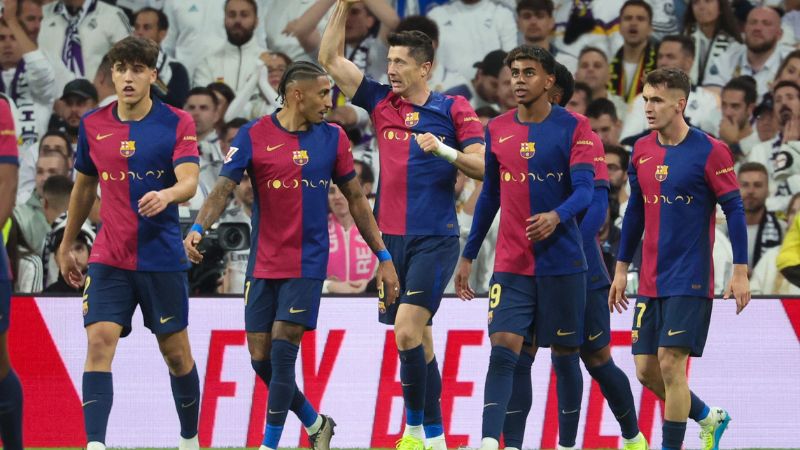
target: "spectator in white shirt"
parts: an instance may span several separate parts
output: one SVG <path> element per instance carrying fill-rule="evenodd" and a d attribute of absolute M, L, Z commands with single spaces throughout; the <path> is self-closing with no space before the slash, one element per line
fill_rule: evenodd
<path fill-rule="evenodd" d="M 627 112 L 628 104 L 623 98 L 608 91 L 607 89 L 610 76 L 610 68 L 608 59 L 606 55 L 601 49 L 594 47 L 586 47 L 581 50 L 579 55 L 577 71 L 575 73 L 575 78 L 576 82 L 582 82 L 588 85 L 591 91 L 591 99 L 607 98 L 614 104 L 619 118 L 623 120 Z"/>
<path fill-rule="evenodd" d="M 734 14 L 729 0 L 691 0 L 691 5 L 687 9 L 684 21 L 684 34 L 692 38 L 695 46 L 695 58 L 690 77 L 693 83 L 703 86 L 712 66 L 708 63 L 723 54 L 743 46 L 736 18 Z"/>
<path fill-rule="evenodd" d="M 102 58 L 115 43 L 131 33 L 130 23 L 126 15 L 121 9 L 98 0 L 60 0 L 43 6 L 43 22 L 38 38 L 38 42 L 44 52 L 50 56 L 52 60 L 60 61 L 77 78 L 93 79 Z"/>
<path fill-rule="evenodd" d="M 195 123 L 201 162 L 200 183 L 202 187 L 198 191 L 210 192 L 215 184 L 224 159 L 219 143 L 219 138 L 215 126 L 219 118 L 218 100 L 214 93 L 206 87 L 195 87 L 190 91 L 183 109 L 191 115 Z"/>
<path fill-rule="evenodd" d="M 731 79 L 724 87 L 721 94 L 721 107 L 722 117 L 719 127 L 719 138 L 727 143 L 736 156 L 748 154 L 753 147 L 761 142 L 758 135 L 752 124 L 752 118 L 756 105 L 757 97 L 755 80 L 751 77 L 746 75 Z"/>
<path fill-rule="evenodd" d="M 251 74 L 256 73 L 260 64 L 259 57 L 264 50 L 255 38 L 254 33 L 258 23 L 258 12 L 255 0 L 227 0 L 225 7 L 225 17 L 224 22 L 227 39 L 222 46 L 199 63 L 193 74 L 193 86 L 206 86 L 213 82 L 222 81 L 236 91 L 243 87 L 247 79 Z"/>
<path fill-rule="evenodd" d="M 576 71 L 578 63 L 577 57 L 571 53 L 564 51 L 553 43 L 552 39 L 555 30 L 554 5 L 552 0 L 520 0 L 516 7 L 517 17 L 517 24 L 520 35 L 520 44 L 526 44 L 546 49 L 562 64 L 572 73 Z"/>
<path fill-rule="evenodd" d="M 721 117 L 719 105 L 719 97 L 713 92 L 707 89 L 693 85 L 689 94 L 684 112 L 684 116 L 690 124 L 714 136 L 718 136 Z M 691 70 L 694 57 L 694 46 L 690 37 L 683 35 L 672 35 L 664 38 L 657 51 L 657 68 L 675 67 L 687 73 Z M 638 135 L 649 130 L 645 112 L 645 101 L 640 93 L 632 103 L 622 131 L 622 139 Z"/>
<path fill-rule="evenodd" d="M 278 100 L 276 89 L 285 71 L 292 61 L 287 55 L 279 52 L 262 53 L 261 59 L 264 64 L 260 66 L 257 72 L 248 79 L 244 87 L 238 91 L 226 110 L 224 118 L 226 122 L 239 118 L 252 120 L 272 113 L 281 106 Z"/>
<path fill-rule="evenodd" d="M 62 107 L 58 108 L 55 115 L 51 119 L 49 129 L 55 128 L 63 131 L 68 135 L 73 146 L 77 144 L 78 133 L 81 117 L 92 109 L 96 107 L 99 101 L 97 91 L 93 84 L 88 80 L 84 79 L 76 79 L 67 83 L 60 98 Z"/>
<path fill-rule="evenodd" d="M 768 7 L 759 7 L 750 11 L 744 26 L 745 42 L 745 47 L 738 47 L 732 51 L 721 54 L 710 61 L 711 66 L 703 84 L 720 89 L 733 77 L 741 75 L 751 75 L 756 81 L 759 98 L 768 92 L 770 84 L 776 76 L 780 63 L 789 52 L 785 47 L 778 45 L 783 34 L 780 16 L 775 9 Z"/>
<path fill-rule="evenodd" d="M 474 77 L 468 87 L 469 92 L 464 92 L 464 97 L 469 100 L 474 110 L 484 106 L 491 106 L 495 107 L 498 102 L 498 89 L 499 81 L 498 76 L 505 65 L 504 61 L 507 54 L 504 50 L 495 50 L 487 54 L 482 60 L 475 63 L 474 66 L 476 69 Z"/>
<path fill-rule="evenodd" d="M 449 3 L 433 9 L 426 15 L 437 23 L 440 34 L 439 58 L 447 69 L 459 71 L 465 79 L 472 79 L 474 74 L 473 62 L 482 60 L 487 53 L 496 49 L 508 51 L 517 46 L 517 29 L 514 14 L 510 9 L 488 0 L 453 0 Z"/>
<path fill-rule="evenodd" d="M 183 64 L 191 76 L 194 72 L 195 67 L 209 54 L 217 49 L 226 39 L 224 22 L 225 14 L 225 0 L 168 0 L 164 5 L 163 11 L 166 15 L 170 26 L 166 37 L 162 44 L 163 50 L 172 58 Z"/>

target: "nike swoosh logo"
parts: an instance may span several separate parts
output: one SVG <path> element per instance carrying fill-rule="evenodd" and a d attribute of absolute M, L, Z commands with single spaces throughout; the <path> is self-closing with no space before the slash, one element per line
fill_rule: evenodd
<path fill-rule="evenodd" d="M 688 330 L 684 330 L 674 331 L 670 329 L 667 334 L 669 335 L 667 336 L 673 336 L 684 333 Z"/>
<path fill-rule="evenodd" d="M 307 311 L 306 309 L 296 309 L 293 307 L 292 306 L 289 310 L 290 313 L 293 314 L 301 313 Z"/>
<path fill-rule="evenodd" d="M 576 413 L 580 410 L 579 409 L 575 409 L 570 411 L 567 411 L 562 409 L 561 412 L 563 414 L 571 414 Z"/>
<path fill-rule="evenodd" d="M 110 133 L 102 135 L 98 133 L 96 136 L 96 140 L 100 141 L 101 140 L 105 139 L 114 134 L 112 133 Z"/>
<path fill-rule="evenodd" d="M 523 411 L 521 410 L 516 410 L 514 411 L 507 411 L 506 415 L 509 415 L 519 413 Z"/>
<path fill-rule="evenodd" d="M 639 164 L 643 164 L 652 159 L 652 157 L 643 157 L 639 159 Z"/>
<path fill-rule="evenodd" d="M 268 411 L 269 414 L 281 414 L 286 412 L 288 411 L 274 411 L 270 409 Z"/>
<path fill-rule="evenodd" d="M 484 409 L 485 408 L 492 406 L 496 406 L 499 404 L 497 403 L 488 403 L 484 405 Z"/>
<path fill-rule="evenodd" d="M 269 146 L 269 144 L 266 149 L 268 151 L 266 152 L 271 152 L 283 146 L 285 144 L 282 144 L 284 143 L 273 146 Z"/>
<path fill-rule="evenodd" d="M 163 318 L 165 317 L 160 317 L 160 323 L 163 324 L 167 323 L 169 321 L 174 318 L 174 316 L 170 316 L 170 317 Z"/>
<path fill-rule="evenodd" d="M 401 383 L 401 386 L 404 387 L 408 387 L 413 385 L 413 383 L 407 383 L 409 384 L 403 383 Z"/>
<path fill-rule="evenodd" d="M 181 407 L 183 408 L 187 408 L 193 405 L 197 402 L 197 401 L 196 397 L 193 401 L 188 404 L 183 404 L 182 402 Z"/>
<path fill-rule="evenodd" d="M 603 334 L 603 330 L 596 335 L 592 336 L 591 334 L 588 338 L 589 341 L 593 341 L 597 339 L 599 336 Z"/>
<path fill-rule="evenodd" d="M 500 137 L 498 141 L 500 142 L 498 143 L 503 143 L 508 140 L 515 136 L 513 135 L 509 135 L 511 136 Z"/>
<path fill-rule="evenodd" d="M 412 291 L 408 290 L 406 293 L 407 296 L 411 296 L 420 294 L 424 292 L 425 291 Z"/>
<path fill-rule="evenodd" d="M 92 403 L 94 403 L 98 401 L 96 400 L 88 400 L 90 401 L 83 402 L 82 405 L 84 407 Z"/>
<path fill-rule="evenodd" d="M 556 336 L 568 336 L 576 333 L 574 332 L 576 331 L 566 332 L 565 332 L 560 329 L 558 329 L 556 334 L 558 335 Z"/>

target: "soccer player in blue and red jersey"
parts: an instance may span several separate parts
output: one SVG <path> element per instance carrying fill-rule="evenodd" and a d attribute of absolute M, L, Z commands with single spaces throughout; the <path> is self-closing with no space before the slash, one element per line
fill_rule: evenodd
<path fill-rule="evenodd" d="M 483 130 L 478 117 L 464 98 L 431 92 L 427 84 L 434 57 L 433 43 L 428 36 L 416 30 L 389 35 L 388 66 L 389 85 L 383 85 L 367 78 L 344 54 L 345 25 L 352 1 L 339 0 L 323 36 L 319 58 L 345 96 L 370 113 L 377 138 L 381 170 L 375 209 L 384 240 L 394 259 L 404 291 L 395 306 L 379 304 L 380 322 L 393 324 L 400 361 L 400 375 L 404 398 L 406 426 L 398 447 L 407 450 L 421 450 L 425 447 L 446 450 L 440 407 L 441 379 L 433 348 L 431 325 L 445 288 L 457 263 L 459 250 L 459 228 L 456 217 L 454 186 L 458 168 L 473 179 L 483 177 Z"/>
<path fill-rule="evenodd" d="M 588 119 L 550 103 L 548 93 L 554 86 L 555 62 L 551 54 L 541 48 L 523 45 L 509 52 L 506 62 L 510 69 L 518 108 L 495 118 L 489 123 L 486 135 L 486 168 L 483 187 L 476 208 L 471 231 L 456 274 L 456 291 L 462 299 L 471 299 L 475 294 L 467 284 L 472 263 L 499 208 L 501 212 L 494 269 L 489 296 L 489 331 L 492 347 L 484 394 L 482 450 L 497 450 L 512 390 L 514 372 L 524 341 L 533 325 L 536 345 L 551 347 L 552 361 L 557 377 L 560 437 L 559 448 L 571 448 L 575 444 L 582 394 L 582 376 L 579 365 L 579 348 L 583 341 L 587 265 L 576 216 L 590 204 L 594 183 L 594 159 L 597 153 Z"/>
<path fill-rule="evenodd" d="M 234 139 L 214 189 L 205 202 L 184 242 L 192 262 L 203 259 L 197 248 L 203 234 L 221 215 L 230 196 L 246 169 L 253 185 L 254 197 L 252 220 L 251 248 L 245 285 L 245 324 L 252 365 L 256 373 L 269 387 L 267 422 L 261 450 L 277 450 L 288 411 L 293 411 L 304 425 L 315 450 L 328 450 L 335 424 L 331 418 L 317 413 L 295 383 L 295 364 L 303 332 L 316 328 L 323 282 L 326 277 L 329 248 L 327 224 L 328 194 L 332 178 L 348 200 L 350 211 L 361 234 L 380 260 L 376 276 L 379 292 L 386 290 L 385 302 L 394 303 L 399 288 L 397 277 L 390 255 L 385 248 L 369 204 L 356 178 L 349 139 L 340 126 L 324 123 L 323 118 L 332 106 L 330 79 L 322 68 L 310 62 L 298 62 L 287 68 L 277 89 L 285 108 L 251 122 L 241 128 Z"/>
<path fill-rule="evenodd" d="M 128 37 L 116 43 L 108 53 L 112 66 L 112 78 L 119 101 L 87 113 L 80 121 L 75 168 L 78 172 L 71 196 L 66 227 L 57 257 L 63 277 L 75 288 L 85 284 L 83 299 L 84 324 L 88 337 L 88 348 L 83 377 L 83 409 L 89 450 L 104 449 L 107 424 L 113 398 L 111 365 L 119 338 L 130 333 L 132 316 L 137 304 L 141 307 L 145 326 L 154 333 L 169 370 L 174 400 L 180 423 L 179 449 L 198 449 L 199 379 L 188 341 L 188 259 L 182 244 L 177 205 L 194 197 L 198 181 L 199 163 L 195 126 L 189 114 L 151 98 L 150 87 L 157 79 L 156 66 L 159 50 L 155 43 L 147 39 Z M 102 225 L 90 255 L 88 273 L 84 279 L 71 252 L 76 236 L 95 202 L 98 182 L 103 194 L 100 214 Z"/>
<path fill-rule="evenodd" d="M 727 412 L 720 408 L 709 408 L 689 390 L 686 374 L 688 357 L 702 357 L 711 317 L 714 280 L 712 257 L 716 207 L 718 202 L 725 213 L 734 255 L 734 275 L 724 297 L 734 294 L 739 314 L 751 299 L 747 274 L 747 240 L 745 218 L 731 151 L 726 144 L 687 124 L 683 115 L 690 89 L 689 76 L 677 69 L 658 69 L 647 75 L 643 92 L 646 114 L 651 133 L 635 142 L 629 172 L 631 194 L 624 220 L 614 279 L 609 292 L 609 307 L 620 312 L 629 305 L 625 294 L 628 267 L 645 227 L 638 294 L 633 317 L 632 346 L 638 376 L 643 385 L 665 400 L 662 449 L 681 450 L 685 434 L 687 417 L 699 422 L 705 450 L 718 449 L 718 443 L 730 420 Z"/>
<path fill-rule="evenodd" d="M 584 337 L 580 355 L 589 373 L 598 383 L 621 428 L 625 450 L 642 450 L 648 448 L 646 440 L 639 430 L 635 406 L 628 378 L 620 368 L 615 365 L 610 354 L 610 316 L 607 306 L 608 290 L 610 280 L 597 239 L 597 235 L 607 216 L 609 188 L 608 171 L 605 160 L 604 149 L 599 137 L 593 131 L 591 135 L 595 148 L 594 163 L 595 175 L 592 201 L 587 210 L 579 214 L 579 225 L 588 266 L 586 304 L 583 333 Z M 515 368 L 512 395 L 508 405 L 503 431 L 504 442 L 508 450 L 521 450 L 527 417 L 532 405 L 531 367 L 538 347 L 526 341 Z M 548 92 L 551 103 L 565 106 L 570 100 L 574 87 L 574 79 L 566 67 L 556 61 L 554 89 Z"/>
<path fill-rule="evenodd" d="M 22 408 L 23 400 L 21 383 L 11 366 L 7 348 L 7 333 L 10 323 L 11 294 L 13 290 L 12 273 L 4 243 L 4 239 L 0 238 L 0 435 L 5 449 L 22 450 Z M 8 100 L 4 96 L 0 100 L 0 226 L 5 225 L 11 215 L 16 195 L 19 161 L 15 126 Z"/>

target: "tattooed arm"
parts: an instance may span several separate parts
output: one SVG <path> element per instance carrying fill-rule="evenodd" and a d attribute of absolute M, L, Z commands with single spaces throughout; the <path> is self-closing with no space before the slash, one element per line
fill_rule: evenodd
<path fill-rule="evenodd" d="M 187 235 L 184 241 L 184 245 L 190 260 L 194 263 L 202 262 L 203 256 L 197 248 L 202 238 L 201 230 L 206 230 L 214 224 L 219 218 L 226 207 L 231 194 L 237 185 L 234 181 L 224 176 L 220 176 L 213 190 L 206 199 L 201 208 L 190 231 Z"/>

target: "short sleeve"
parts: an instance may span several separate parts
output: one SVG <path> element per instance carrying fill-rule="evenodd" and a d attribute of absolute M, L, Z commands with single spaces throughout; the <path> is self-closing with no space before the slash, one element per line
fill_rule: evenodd
<path fill-rule="evenodd" d="M 194 163 L 199 164 L 199 152 L 195 125 L 193 119 L 188 114 L 182 113 L 180 117 L 176 132 L 176 144 L 173 153 L 173 166 L 177 166 L 183 163 Z"/>
<path fill-rule="evenodd" d="M 241 180 L 245 170 L 249 167 L 252 157 L 252 141 L 250 135 L 251 126 L 246 125 L 238 131 L 232 142 L 228 152 L 225 157 L 223 166 L 219 175 L 230 179 L 238 184 Z"/>
<path fill-rule="evenodd" d="M 0 163 L 19 165 L 19 159 L 18 146 L 14 122 L 11 111 L 11 107 L 6 100 L 0 100 Z"/>
<path fill-rule="evenodd" d="M 362 81 L 352 99 L 352 103 L 355 105 L 363 108 L 371 114 L 376 105 L 382 100 L 388 96 L 391 91 L 391 87 L 377 82 L 365 76 L 364 76 Z"/>
<path fill-rule="evenodd" d="M 456 131 L 456 135 L 461 150 L 475 143 L 484 143 L 484 132 L 483 127 L 477 115 L 467 100 L 463 97 L 459 96 L 455 96 L 451 109 L 451 115 Z"/>
<path fill-rule="evenodd" d="M 333 181 L 338 185 L 348 182 L 356 176 L 354 168 L 354 163 L 349 139 L 345 131 L 337 125 L 334 125 L 338 133 L 337 153 L 333 176 Z"/>
<path fill-rule="evenodd" d="M 594 132 L 591 133 L 595 153 L 593 161 L 594 161 L 595 187 L 610 187 L 609 180 L 608 169 L 605 158 L 605 152 L 600 137 Z"/>
<path fill-rule="evenodd" d="M 85 129 L 85 116 L 80 122 L 78 134 L 78 140 L 76 150 L 76 158 L 74 166 L 76 170 L 86 175 L 96 177 L 98 176 L 98 171 L 91 157 L 89 145 Z"/>
<path fill-rule="evenodd" d="M 705 177 L 709 185 L 716 196 L 719 203 L 723 203 L 731 196 L 735 196 L 739 194 L 739 187 L 734 168 L 734 164 L 732 152 L 726 144 L 720 141 L 712 140 L 712 147 L 705 166 Z"/>
<path fill-rule="evenodd" d="M 595 138 L 596 134 L 592 131 L 587 118 L 582 117 L 576 117 L 578 123 L 573 133 L 569 164 L 570 164 L 570 170 L 588 170 L 595 171 L 595 158 L 597 154 L 597 147 L 601 145 Z"/>

